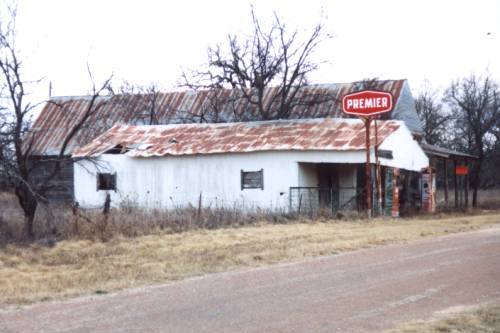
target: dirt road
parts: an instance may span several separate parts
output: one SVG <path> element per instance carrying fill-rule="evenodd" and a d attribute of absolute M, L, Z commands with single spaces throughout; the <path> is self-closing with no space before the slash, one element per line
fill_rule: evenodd
<path fill-rule="evenodd" d="M 500 226 L 487 229 L 415 242 L 408 245 L 387 246 L 294 263 L 229 273 L 216 274 L 161 286 L 108 295 L 81 298 L 65 302 L 38 304 L 27 308 L 0 313 L 0 332 L 365 332 L 380 331 L 410 320 L 427 318 L 435 312 L 459 305 L 470 305 L 500 299 Z"/>

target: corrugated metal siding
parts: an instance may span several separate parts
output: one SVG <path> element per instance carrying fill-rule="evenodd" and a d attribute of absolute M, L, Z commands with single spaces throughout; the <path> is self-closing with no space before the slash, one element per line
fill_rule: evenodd
<path fill-rule="evenodd" d="M 146 126 L 117 125 L 85 146 L 76 150 L 73 156 L 78 157 L 99 155 L 117 147 L 123 148 L 129 156 L 142 157 L 173 155 L 181 155 L 227 153 L 286 150 L 291 151 L 311 150 L 324 151 L 340 151 L 363 150 L 365 146 L 365 126 L 361 120 L 353 119 L 322 119 L 310 119 L 216 124 L 189 124 Z M 378 143 L 382 143 L 387 137 L 400 127 L 400 122 L 390 121 L 378 121 Z M 374 127 L 371 132 L 371 142 L 375 144 Z"/>
<path fill-rule="evenodd" d="M 38 155 L 53 155 L 59 153 L 64 139 L 85 113 L 90 103 L 90 97 L 67 97 L 65 98 L 55 98 L 48 102 L 35 122 L 33 128 L 34 142 L 31 154 Z M 146 123 L 148 116 L 147 108 L 150 95 L 118 95 L 111 97 L 100 97 L 99 102 L 105 104 L 87 120 L 84 126 L 70 142 L 65 153 L 71 154 L 75 149 L 84 145 L 116 124 L 123 123 L 135 125 Z M 300 104 L 292 110 L 291 119 L 329 117 L 344 117 L 341 108 L 341 99 L 344 94 L 353 91 L 357 88 L 356 83 L 309 86 L 298 93 Z M 199 122 L 201 116 L 211 105 L 209 93 L 205 92 L 179 92 L 163 93 L 159 95 L 156 103 L 157 107 L 156 115 L 160 124 Z M 260 119 L 257 108 L 239 96 L 240 92 L 236 90 L 226 90 L 218 92 L 216 101 L 221 105 L 221 111 L 217 118 L 210 117 L 204 121 L 210 122 L 252 121 Z M 402 103 L 398 103 L 401 91 L 407 81 L 401 80 L 391 80 L 389 81 L 378 81 L 376 86 L 371 88 L 392 92 L 395 100 L 395 114 L 403 114 L 405 110 L 397 110 Z M 269 103 L 270 97 L 277 92 L 277 88 L 270 88 L 266 93 L 266 103 Z M 309 102 L 315 97 L 325 99 L 324 103 L 311 106 Z M 271 114 L 276 115 L 278 111 L 277 105 L 273 105 Z"/>

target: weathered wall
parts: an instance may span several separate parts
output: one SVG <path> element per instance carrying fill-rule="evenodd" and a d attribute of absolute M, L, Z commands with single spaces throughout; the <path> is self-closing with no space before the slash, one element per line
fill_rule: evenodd
<path fill-rule="evenodd" d="M 299 177 L 298 182 L 298 186 L 303 187 L 315 187 L 319 186 L 317 164 L 309 163 L 299 163 L 298 175 Z"/>
<path fill-rule="evenodd" d="M 117 172 L 117 191 L 109 191 L 114 206 L 124 202 L 131 202 L 140 206 L 168 208 L 190 205 L 197 206 L 201 192 L 203 206 L 223 205 L 232 207 L 236 205 L 242 208 L 264 208 L 275 209 L 288 207 L 289 187 L 310 185 L 312 169 L 305 175 L 299 173 L 299 163 L 362 163 L 366 160 L 364 151 L 329 152 L 309 151 L 270 151 L 264 152 L 198 155 L 171 156 L 152 158 L 134 158 L 123 155 L 101 155 L 100 160 L 101 172 Z M 93 165 L 83 162 L 75 165 L 75 198 L 82 206 L 99 206 L 103 204 L 106 191 L 96 191 L 96 173 Z M 396 142 L 390 142 L 383 149 L 395 149 L 393 160 L 381 160 L 382 165 L 412 166 L 419 169 L 427 165 L 428 161 L 418 144 L 411 145 L 409 141 L 413 141 L 410 133 L 407 129 L 398 135 Z M 245 171 L 256 171 L 264 168 L 264 189 L 249 189 L 241 190 L 241 169 Z M 346 185 L 355 184 L 354 169 L 347 167 L 342 173 L 350 179 Z"/>
<path fill-rule="evenodd" d="M 74 169 L 72 161 L 66 163 L 62 163 L 60 172 L 48 183 L 52 187 L 46 194 L 46 198 L 53 203 L 73 203 L 74 183 Z M 31 176 L 35 184 L 36 183 L 43 183 L 48 176 L 54 169 L 54 162 L 40 162 L 38 157 L 34 157 L 30 159 L 30 163 L 36 163 L 37 167 L 32 171 Z M 49 157 L 44 157 L 44 159 L 51 158 Z"/>
<path fill-rule="evenodd" d="M 400 128 L 384 140 L 384 142 L 380 145 L 380 149 L 387 150 L 391 150 L 393 155 L 393 159 L 380 158 L 381 165 L 399 168 L 402 169 L 419 172 L 429 165 L 429 159 L 416 141 L 410 138 L 411 134 L 407 127 L 401 125 Z M 372 152 L 372 161 L 374 161 L 374 157 Z"/>
<path fill-rule="evenodd" d="M 113 205 L 128 201 L 147 207 L 171 208 L 189 205 L 197 206 L 201 193 L 203 206 L 225 205 L 231 207 L 238 205 L 249 209 L 258 207 L 274 209 L 288 206 L 288 193 L 290 184 L 297 185 L 298 175 L 297 165 L 290 160 L 290 155 L 269 152 L 265 153 L 201 155 L 151 158 L 133 158 L 122 155 L 103 155 L 100 159 L 102 172 L 117 172 L 117 191 L 110 191 Z M 98 206 L 104 202 L 106 191 L 96 191 L 96 174 L 87 172 L 84 167 L 91 169 L 93 166 L 78 164 L 75 169 L 75 199 L 84 206 Z M 257 171 L 263 168 L 264 189 L 241 189 L 241 169 L 245 171 Z"/>

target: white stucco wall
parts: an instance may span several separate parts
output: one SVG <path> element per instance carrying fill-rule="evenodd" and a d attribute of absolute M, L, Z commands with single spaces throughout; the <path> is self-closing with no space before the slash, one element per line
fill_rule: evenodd
<path fill-rule="evenodd" d="M 406 126 L 400 126 L 400 128 L 387 138 L 384 141 L 380 146 L 380 149 L 391 150 L 393 155 L 393 159 L 380 158 L 381 165 L 400 168 L 407 170 L 420 172 L 421 170 L 429 165 L 429 160 L 427 156 L 416 141 L 413 139 L 412 135 Z"/>
<path fill-rule="evenodd" d="M 312 163 L 299 163 L 298 180 L 298 186 L 303 187 L 317 187 L 319 183 L 317 169 L 317 165 Z"/>
<path fill-rule="evenodd" d="M 133 158 L 123 155 L 103 155 L 98 159 L 102 172 L 117 173 L 117 191 L 110 191 L 112 203 L 116 205 L 125 201 L 131 201 L 141 206 L 150 207 L 171 208 L 191 204 L 196 207 L 201 193 L 203 205 L 242 205 L 247 208 L 257 207 L 274 209 L 278 207 L 287 207 L 289 186 L 297 186 L 298 178 L 297 164 L 292 161 L 288 154 L 264 153 L 204 155 L 149 158 Z M 106 191 L 96 191 L 96 173 L 90 163 L 85 162 L 75 165 L 75 198 L 83 206 L 98 206 L 103 204 Z M 257 171 L 264 168 L 264 189 L 241 189 L 241 168 L 245 171 Z"/>
<path fill-rule="evenodd" d="M 171 208 L 189 205 L 197 206 L 201 192 L 203 206 L 225 205 L 251 209 L 256 207 L 272 209 L 287 209 L 289 202 L 289 188 L 297 186 L 317 186 L 317 177 L 314 166 L 307 167 L 305 172 L 299 172 L 299 163 L 339 163 L 344 164 L 365 162 L 365 151 L 336 152 L 332 151 L 269 151 L 263 152 L 157 157 L 151 158 L 134 158 L 124 155 L 103 155 L 99 157 L 99 172 L 117 173 L 117 191 L 109 191 L 113 206 L 129 202 L 145 207 Z M 428 165 L 428 159 L 406 128 L 404 126 L 383 142 L 381 148 L 393 150 L 394 160 L 381 159 L 381 164 L 417 171 Z M 103 206 L 106 191 L 96 191 L 96 177 L 97 171 L 94 165 L 88 162 L 75 163 L 75 200 L 85 207 Z M 245 171 L 257 171 L 264 168 L 264 189 L 241 189 L 241 169 Z M 344 167 L 341 172 L 344 176 L 340 187 L 355 186 L 355 168 Z"/>

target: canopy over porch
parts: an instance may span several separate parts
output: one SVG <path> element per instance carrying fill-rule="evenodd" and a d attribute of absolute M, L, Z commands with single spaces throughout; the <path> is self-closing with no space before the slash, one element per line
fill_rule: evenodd
<path fill-rule="evenodd" d="M 469 168 L 472 162 L 478 158 L 477 156 L 441 147 L 424 142 L 420 142 L 420 146 L 429 158 L 431 167 L 435 169 L 438 176 L 442 181 L 444 193 L 444 203 L 447 208 L 449 205 L 449 190 L 450 172 L 453 181 L 454 197 L 454 207 L 457 208 L 462 207 L 467 208 L 469 205 Z"/>

